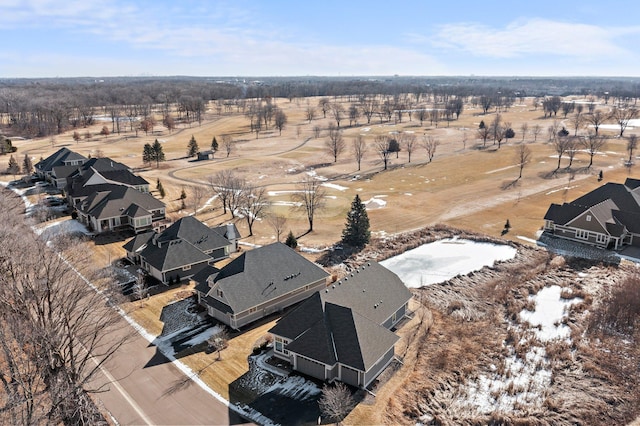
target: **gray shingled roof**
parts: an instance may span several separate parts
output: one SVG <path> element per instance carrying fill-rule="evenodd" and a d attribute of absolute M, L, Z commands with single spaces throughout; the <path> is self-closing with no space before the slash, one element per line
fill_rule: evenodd
<path fill-rule="evenodd" d="M 147 244 L 156 233 L 153 231 L 148 231 L 137 235 L 126 243 L 123 247 L 125 250 L 132 253 L 138 251 L 142 247 Z"/>
<path fill-rule="evenodd" d="M 94 194 L 86 198 L 79 209 L 99 219 L 123 216 L 126 210 L 130 209 L 132 205 L 138 206 L 148 212 L 164 208 L 165 204 L 156 199 L 151 195 L 128 187 L 117 185 L 110 185 L 102 191 Z"/>
<path fill-rule="evenodd" d="M 222 268 L 219 273 L 212 276 L 214 281 L 224 293 L 226 301 L 236 314 L 265 302 L 281 296 L 304 286 L 326 278 L 329 274 L 321 268 L 282 243 L 274 243 L 269 245 L 253 249 L 244 253 Z"/>
<path fill-rule="evenodd" d="M 159 271 L 167 271 L 179 268 L 188 265 L 211 261 L 213 259 L 201 251 L 188 242 L 181 240 L 176 240 L 159 246 L 152 243 L 148 244 L 141 254 L 145 261 Z"/>
<path fill-rule="evenodd" d="M 43 172 L 52 171 L 54 167 L 64 165 L 66 162 L 78 160 L 87 160 L 87 158 L 77 153 L 72 151 L 65 147 L 63 147 L 57 151 L 53 154 L 39 162 L 35 165 L 36 169 L 43 171 Z"/>
<path fill-rule="evenodd" d="M 158 238 L 158 242 L 171 241 L 181 239 L 187 241 L 192 244 L 200 250 L 204 252 L 219 249 L 229 245 L 229 241 L 213 229 L 204 224 L 192 216 L 185 216 L 174 223 L 160 234 Z"/>
<path fill-rule="evenodd" d="M 372 261 L 359 267 L 354 271 L 339 281 L 334 283 L 323 292 L 322 296 L 325 301 L 350 307 L 360 314 L 368 318 L 378 324 L 382 324 L 386 320 L 412 297 L 411 293 L 396 274 L 376 262 Z"/>
<path fill-rule="evenodd" d="M 411 298 L 411 294 L 402 281 L 392 272 L 375 262 L 369 262 L 330 287 L 311 296 L 295 309 L 279 320 L 268 332 L 293 340 L 286 349 L 332 366 L 336 361 L 366 372 L 398 340 L 397 336 L 381 325 L 385 321 Z"/>
<path fill-rule="evenodd" d="M 333 365 L 338 362 L 365 372 L 392 347 L 398 339 L 396 335 L 384 327 L 359 314 L 349 307 L 322 301 L 320 296 L 317 292 L 280 320 L 269 332 L 294 340 L 285 347 L 288 350 L 328 365 Z"/>

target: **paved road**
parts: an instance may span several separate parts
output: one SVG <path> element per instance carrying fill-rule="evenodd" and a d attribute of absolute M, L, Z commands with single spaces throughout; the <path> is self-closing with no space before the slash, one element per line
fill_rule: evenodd
<path fill-rule="evenodd" d="M 190 380 L 185 381 L 185 375 L 162 355 L 131 327 L 126 321 L 122 318 L 121 336 L 133 334 L 129 341 L 118 350 L 96 377 L 91 386 L 105 385 L 108 391 L 94 395 L 111 414 L 119 425 L 213 425 L 246 424 L 248 423 L 218 400 Z M 182 382 L 182 386 L 175 385 Z"/>

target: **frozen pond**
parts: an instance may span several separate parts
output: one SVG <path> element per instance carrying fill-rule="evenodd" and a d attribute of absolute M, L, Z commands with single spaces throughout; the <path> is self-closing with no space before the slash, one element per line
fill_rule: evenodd
<path fill-rule="evenodd" d="M 477 271 L 488 265 L 493 265 L 495 261 L 502 261 L 514 258 L 517 250 L 511 246 L 476 242 L 469 240 L 453 238 L 440 240 L 435 242 L 423 245 L 399 255 L 380 262 L 384 266 L 398 275 L 408 288 L 416 288 L 445 281 L 457 275 L 465 275 L 473 271 Z"/>

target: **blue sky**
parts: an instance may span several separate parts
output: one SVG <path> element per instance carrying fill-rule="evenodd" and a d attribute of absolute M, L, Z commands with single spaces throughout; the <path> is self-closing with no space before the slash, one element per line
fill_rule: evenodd
<path fill-rule="evenodd" d="M 568 0 L 452 1 L 444 0 L 370 1 L 202 0 L 0 0 L 0 78 L 11 77 L 182 75 L 204 76 L 405 75 L 640 76 L 640 7 L 636 1 Z"/>

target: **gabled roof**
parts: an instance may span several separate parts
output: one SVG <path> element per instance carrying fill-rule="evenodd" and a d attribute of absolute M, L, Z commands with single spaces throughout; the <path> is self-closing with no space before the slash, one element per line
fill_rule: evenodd
<path fill-rule="evenodd" d="M 196 282 L 195 290 L 201 293 L 205 294 L 210 290 L 207 280 L 208 277 L 215 273 L 219 272 L 219 269 L 210 265 L 208 265 L 190 278 L 192 281 Z"/>
<path fill-rule="evenodd" d="M 630 189 L 633 190 L 638 189 L 636 188 L 640 187 L 640 181 L 639 179 L 627 178 L 625 181 L 624 185 Z"/>
<path fill-rule="evenodd" d="M 53 154 L 39 162 L 35 165 L 36 169 L 40 170 L 44 172 L 48 172 L 52 171 L 54 167 L 64 165 L 69 162 L 81 160 L 87 160 L 87 158 L 77 153 L 72 151 L 65 147 L 63 147 L 57 151 Z"/>
<path fill-rule="evenodd" d="M 167 271 L 182 267 L 186 265 L 190 265 L 205 262 L 213 259 L 186 241 L 180 240 L 176 240 L 160 245 L 153 244 L 148 244 L 141 254 L 145 261 L 159 271 Z"/>
<path fill-rule="evenodd" d="M 52 174 L 58 179 L 67 178 L 72 175 L 77 171 L 79 166 L 77 165 L 59 165 L 52 168 Z"/>
<path fill-rule="evenodd" d="M 77 166 L 68 183 L 67 192 L 74 197 L 79 196 L 87 186 L 93 186 L 104 184 L 117 184 L 134 187 L 148 185 L 148 181 L 143 178 L 132 173 L 129 168 L 125 165 L 107 158 L 94 159 L 89 160 L 81 166 Z M 98 175 L 100 183 L 96 185 L 94 176 Z M 88 191 L 92 191 L 90 187 Z M 94 182 L 90 183 L 93 179 Z"/>
<path fill-rule="evenodd" d="M 398 339 L 396 335 L 384 327 L 359 314 L 352 308 L 328 302 L 323 303 L 320 293 L 316 293 L 280 320 L 269 332 L 279 335 L 292 340 L 285 349 L 328 365 L 333 365 L 337 362 L 362 371 L 366 371 L 370 368 L 395 344 Z M 287 335 L 287 331 L 292 331 L 297 328 L 297 335 Z"/>
<path fill-rule="evenodd" d="M 230 224 L 222 225 L 212 228 L 216 232 L 224 237 L 230 241 L 234 239 L 238 239 L 242 237 L 241 236 L 235 224 L 231 223 Z"/>
<path fill-rule="evenodd" d="M 606 183 L 606 184 L 582 196 L 571 202 L 571 204 L 580 206 L 591 207 L 601 203 L 609 199 L 613 201 L 620 211 L 627 211 L 640 213 L 640 196 L 630 191 L 630 189 L 623 184 L 613 183 Z"/>
<path fill-rule="evenodd" d="M 561 204 L 563 205 L 551 204 L 544 217 L 545 220 L 550 220 L 559 225 L 564 225 L 575 218 L 579 215 L 588 210 L 588 207 L 566 203 Z"/>
<path fill-rule="evenodd" d="M 79 209 L 90 215 L 99 219 L 124 216 L 126 211 L 141 216 L 139 208 L 147 211 L 146 216 L 153 210 L 163 209 L 165 205 L 151 195 L 132 188 L 119 185 L 106 185 L 101 187 L 102 190 L 87 197 L 81 204 Z"/>
<path fill-rule="evenodd" d="M 200 250 L 204 252 L 225 247 L 229 245 L 229 241 L 213 229 L 210 228 L 192 216 L 185 216 L 174 223 L 160 234 L 157 239 L 160 243 L 169 241 L 180 240 L 185 240 Z"/>
<path fill-rule="evenodd" d="M 137 235 L 126 243 L 123 247 L 126 251 L 132 253 L 136 252 L 148 244 L 151 239 L 156 233 L 153 231 L 148 231 Z"/>
<path fill-rule="evenodd" d="M 396 274 L 376 262 L 372 261 L 357 268 L 344 278 L 334 283 L 323 292 L 322 296 L 325 301 L 350 307 L 360 314 L 379 324 L 385 321 L 403 305 L 411 299 L 412 295 L 405 285 Z"/>
<path fill-rule="evenodd" d="M 279 320 L 268 332 L 293 340 L 285 349 L 332 366 L 336 361 L 362 371 L 367 371 L 398 340 L 397 336 L 381 325 L 411 298 L 411 293 L 397 275 L 375 262 L 370 262 L 358 268 L 351 274 L 327 288 L 311 296 L 295 309 Z"/>
<path fill-rule="evenodd" d="M 219 273 L 213 275 L 209 278 L 224 292 L 225 301 L 236 314 L 265 302 L 284 295 L 292 291 L 326 278 L 329 274 L 317 265 L 311 262 L 284 244 L 279 242 L 247 251 L 222 268 Z"/>

